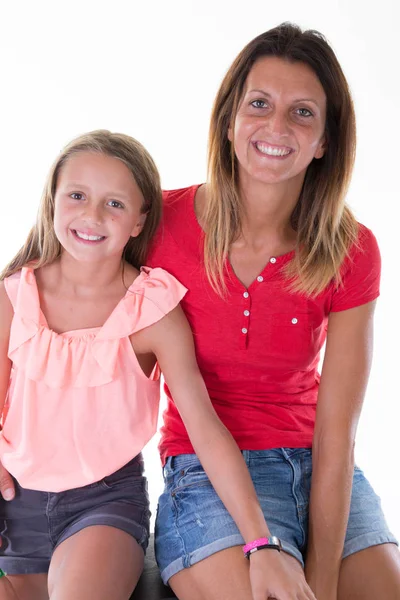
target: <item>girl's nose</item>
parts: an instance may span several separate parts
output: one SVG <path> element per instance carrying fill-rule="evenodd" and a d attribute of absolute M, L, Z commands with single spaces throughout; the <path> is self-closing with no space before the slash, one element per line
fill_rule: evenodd
<path fill-rule="evenodd" d="M 94 223 L 100 223 L 102 220 L 102 207 L 96 204 L 92 203 L 88 203 L 85 208 L 85 213 L 84 215 L 87 220 Z"/>

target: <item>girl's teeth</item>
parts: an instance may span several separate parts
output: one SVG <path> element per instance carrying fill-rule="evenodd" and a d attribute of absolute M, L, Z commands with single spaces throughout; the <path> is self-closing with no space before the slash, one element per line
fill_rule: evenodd
<path fill-rule="evenodd" d="M 257 149 L 261 152 L 268 155 L 275 156 L 284 156 L 289 154 L 291 150 L 276 148 L 261 144 L 256 144 Z"/>
<path fill-rule="evenodd" d="M 90 241 L 98 241 L 104 238 L 104 236 L 99 236 L 89 235 L 76 231 L 76 234 L 79 238 Z"/>

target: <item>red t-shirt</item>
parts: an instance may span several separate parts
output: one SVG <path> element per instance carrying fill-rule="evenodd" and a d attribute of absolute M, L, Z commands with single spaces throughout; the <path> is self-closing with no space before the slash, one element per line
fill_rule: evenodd
<path fill-rule="evenodd" d="M 319 380 L 318 366 L 320 350 L 325 340 L 329 312 L 349 309 L 374 300 L 379 296 L 380 256 L 375 237 L 369 229 L 360 224 L 358 244 L 351 249 L 341 269 L 343 285 L 338 288 L 332 283 L 315 298 L 287 291 L 281 269 L 293 256 L 293 252 L 272 258 L 254 282 L 247 289 L 237 278 L 228 264 L 229 276 L 226 280 L 229 295 L 224 299 L 214 292 L 207 280 L 203 265 L 203 233 L 197 221 L 194 209 L 194 198 L 199 185 L 164 193 L 164 217 L 149 256 L 148 265 L 163 268 L 171 273 L 189 290 L 181 303 L 193 330 L 198 363 L 216 411 L 242 450 L 255 450 L 279 447 L 311 447 L 313 435 Z M 177 409 L 166 386 L 168 403 L 161 432 L 160 450 L 163 463 L 168 456 L 194 452 Z"/>

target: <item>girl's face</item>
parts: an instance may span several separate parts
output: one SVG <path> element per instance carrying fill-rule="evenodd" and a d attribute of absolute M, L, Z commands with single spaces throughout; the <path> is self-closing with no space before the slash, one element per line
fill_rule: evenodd
<path fill-rule="evenodd" d="M 130 237 L 138 236 L 143 227 L 146 216 L 141 211 L 144 200 L 133 176 L 125 164 L 116 158 L 93 152 L 78 152 L 70 157 L 60 170 L 55 195 L 54 227 L 56 235 L 63 248 L 78 261 L 100 261 L 113 257 L 121 258 L 123 250 Z"/>
<path fill-rule="evenodd" d="M 230 128 L 228 136 L 234 147 L 239 167 L 239 176 L 241 183 L 253 180 L 269 184 L 286 182 L 293 179 L 303 180 L 307 167 L 314 158 L 321 158 L 324 153 L 324 134 L 326 111 L 326 97 L 320 81 L 309 66 L 300 62 L 289 62 L 281 58 L 268 56 L 259 59 L 252 68 L 247 78 L 242 99 L 234 123 L 234 132 Z"/>

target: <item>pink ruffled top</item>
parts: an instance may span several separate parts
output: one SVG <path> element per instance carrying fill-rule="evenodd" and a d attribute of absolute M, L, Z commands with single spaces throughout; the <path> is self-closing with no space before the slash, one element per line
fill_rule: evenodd
<path fill-rule="evenodd" d="M 50 329 L 41 310 L 35 275 L 33 269 L 25 268 L 5 280 L 5 287 L 14 309 L 8 354 L 13 363 L 9 389 L 3 416 L 3 430 L 0 436 L 0 459 L 6 468 L 24 488 L 55 492 L 80 487 L 97 481 L 117 470 L 138 454 L 156 431 L 159 401 L 159 371 L 157 365 L 149 379 L 141 369 L 129 338 L 132 334 L 156 322 L 177 306 L 187 290 L 171 275 L 161 268 L 152 269 L 144 267 L 102 327 L 76 330 L 58 334 Z"/>

